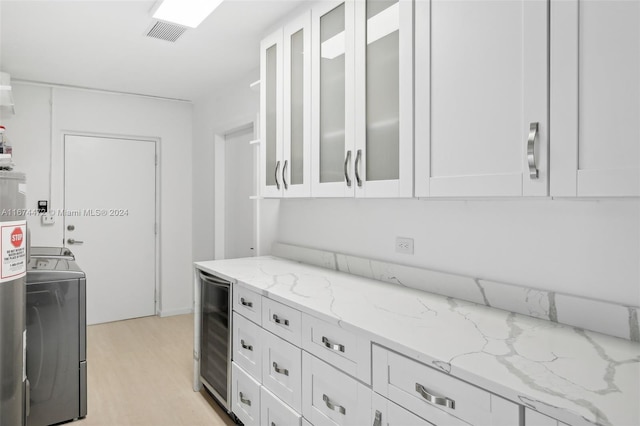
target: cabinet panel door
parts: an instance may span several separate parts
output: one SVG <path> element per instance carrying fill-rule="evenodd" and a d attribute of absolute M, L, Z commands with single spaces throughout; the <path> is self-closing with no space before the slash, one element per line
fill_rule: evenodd
<path fill-rule="evenodd" d="M 284 96 L 283 115 L 283 164 L 282 168 L 283 190 L 284 197 L 309 197 L 311 189 L 311 80 L 311 15 L 310 11 L 287 24 L 284 28 L 284 35 L 283 46 L 284 50 L 283 91 Z"/>
<path fill-rule="evenodd" d="M 278 197 L 282 195 L 282 148 L 282 141 L 283 127 L 282 118 L 283 98 L 282 94 L 283 74 L 283 30 L 281 29 L 262 40 L 260 48 L 261 53 L 260 68 L 261 79 L 260 90 L 260 114 L 261 118 L 260 123 L 260 148 L 261 168 L 260 172 L 261 192 L 262 197 Z"/>
<path fill-rule="evenodd" d="M 356 67 L 355 90 L 355 136 L 356 144 L 355 159 L 356 197 L 411 197 L 413 193 L 413 0 L 367 0 L 355 2 L 355 53 Z"/>
<path fill-rule="evenodd" d="M 555 196 L 640 196 L 640 70 L 640 5 L 638 1 L 569 0 L 552 2 L 551 27 L 551 123 L 554 130 L 551 157 L 553 166 L 551 194 Z"/>
<path fill-rule="evenodd" d="M 541 0 L 494 1 L 488 0 L 432 0 L 416 3 L 416 196 L 515 196 L 548 194 L 548 47 L 548 2 Z M 534 163 L 529 167 L 527 156 L 531 137 Z M 533 133 L 531 123 L 537 123 L 537 132 Z"/>
<path fill-rule="evenodd" d="M 269 332 L 263 329 L 262 332 L 262 340 L 264 347 L 262 353 L 262 382 L 264 386 L 295 410 L 301 412 L 301 400 L 302 372 L 301 349 L 283 340 Z"/>
<path fill-rule="evenodd" d="M 353 170 L 354 156 L 354 67 L 354 0 L 348 0 L 341 2 L 322 2 L 312 9 L 312 134 L 312 196 L 317 197 L 340 197 L 353 196 L 355 180 Z"/>
<path fill-rule="evenodd" d="M 242 422 L 246 426 L 260 426 L 260 384 L 234 362 L 232 365 L 232 411 Z"/>

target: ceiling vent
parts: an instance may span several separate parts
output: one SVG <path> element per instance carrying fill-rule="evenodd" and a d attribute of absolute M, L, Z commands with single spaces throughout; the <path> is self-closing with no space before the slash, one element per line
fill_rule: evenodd
<path fill-rule="evenodd" d="M 170 42 L 174 42 L 184 33 L 187 28 L 182 26 L 168 23 L 161 21 L 157 21 L 146 34 L 149 37 L 165 40 Z"/>

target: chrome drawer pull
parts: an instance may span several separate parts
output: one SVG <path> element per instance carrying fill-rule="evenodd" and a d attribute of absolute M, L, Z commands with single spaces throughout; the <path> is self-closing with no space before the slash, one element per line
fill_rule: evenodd
<path fill-rule="evenodd" d="M 330 340 L 323 336 L 322 338 L 322 342 L 325 346 L 326 347 L 335 351 L 343 352 L 344 354 L 345 350 L 345 349 L 344 345 L 335 343 L 332 343 Z"/>
<path fill-rule="evenodd" d="M 240 401 L 240 402 L 246 405 L 251 406 L 251 400 L 247 399 L 244 398 L 242 392 L 239 393 Z"/>
<path fill-rule="evenodd" d="M 530 123 L 530 130 L 527 145 L 527 156 L 529 171 L 529 175 L 530 179 L 538 179 L 539 177 L 538 171 L 535 160 L 535 143 L 538 133 L 539 123 L 535 122 Z"/>
<path fill-rule="evenodd" d="M 272 317 L 276 324 L 282 324 L 286 326 L 289 326 L 289 320 L 279 318 L 278 315 L 274 314 L 273 315 Z"/>
<path fill-rule="evenodd" d="M 445 397 L 436 396 L 429 393 L 423 385 L 416 383 L 415 388 L 418 393 L 425 399 L 429 402 L 438 405 L 446 407 L 451 409 L 455 409 L 455 401 Z"/>
<path fill-rule="evenodd" d="M 241 344 L 242 348 L 246 350 L 253 351 L 253 346 L 251 345 L 247 345 L 244 340 L 241 340 Z"/>
<path fill-rule="evenodd" d="M 253 303 L 249 301 L 247 301 L 243 298 L 240 299 L 241 305 L 242 305 L 249 308 L 253 307 Z"/>
<path fill-rule="evenodd" d="M 289 372 L 288 370 L 283 368 L 279 368 L 276 362 L 272 362 L 274 363 L 272 364 L 275 371 L 276 372 L 280 374 L 282 374 L 286 376 L 289 376 Z"/>
<path fill-rule="evenodd" d="M 382 426 L 382 413 L 376 409 L 375 414 L 373 426 Z"/>
<path fill-rule="evenodd" d="M 326 394 L 323 394 L 323 400 L 328 408 L 341 414 L 346 415 L 346 409 L 340 405 L 334 404 Z"/>

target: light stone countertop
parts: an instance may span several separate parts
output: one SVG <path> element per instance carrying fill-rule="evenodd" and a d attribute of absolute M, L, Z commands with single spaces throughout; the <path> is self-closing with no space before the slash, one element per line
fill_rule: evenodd
<path fill-rule="evenodd" d="M 264 257 L 198 262 L 195 267 L 230 280 L 278 301 L 291 305 L 301 311 L 349 330 L 364 333 L 373 341 L 518 403 L 525 405 L 571 425 L 640 426 L 640 343 L 626 340 L 413 289 L 269 256 Z"/>

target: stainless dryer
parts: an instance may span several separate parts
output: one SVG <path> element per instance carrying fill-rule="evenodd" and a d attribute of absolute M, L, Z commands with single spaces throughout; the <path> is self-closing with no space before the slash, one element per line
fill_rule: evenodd
<path fill-rule="evenodd" d="M 27 426 L 44 426 L 81 418 L 87 415 L 86 315 L 86 279 L 84 273 L 73 260 L 62 258 L 44 258 L 32 257 L 28 265 L 26 279 L 26 308 L 27 338 L 26 371 L 30 386 L 30 410 L 27 420 Z"/>

